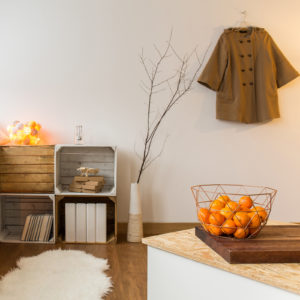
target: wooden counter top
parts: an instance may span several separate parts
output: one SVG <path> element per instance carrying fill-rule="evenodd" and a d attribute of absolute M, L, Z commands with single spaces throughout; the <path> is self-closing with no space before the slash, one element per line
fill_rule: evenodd
<path fill-rule="evenodd" d="M 228 263 L 205 244 L 195 236 L 195 229 L 191 229 L 144 238 L 142 242 L 147 245 L 156 248 L 208 265 L 236 274 L 255 280 L 283 289 L 296 293 L 300 295 L 300 264 L 237 264 L 233 265 Z M 272 225 L 292 224 L 288 223 L 271 221 L 267 224 Z"/>

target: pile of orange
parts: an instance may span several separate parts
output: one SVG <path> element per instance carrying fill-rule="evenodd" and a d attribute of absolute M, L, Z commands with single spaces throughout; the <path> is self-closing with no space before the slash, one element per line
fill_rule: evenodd
<path fill-rule="evenodd" d="M 254 236 L 259 232 L 262 223 L 266 220 L 268 215 L 265 209 L 260 206 L 255 206 L 250 196 L 242 196 L 238 202 L 232 201 L 228 195 L 221 195 L 215 200 L 211 201 L 209 208 L 199 208 L 198 213 L 198 218 L 204 229 L 214 235 L 218 236 L 222 235 L 233 236 L 236 238 L 241 239 L 245 238 L 250 235 Z"/>

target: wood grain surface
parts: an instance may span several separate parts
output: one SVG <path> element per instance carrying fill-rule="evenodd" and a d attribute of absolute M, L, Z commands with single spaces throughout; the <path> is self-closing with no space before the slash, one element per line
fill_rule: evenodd
<path fill-rule="evenodd" d="M 254 280 L 290 291 L 300 295 L 300 263 L 256 264 L 230 264 L 198 238 L 195 235 L 195 228 L 180 231 L 144 238 L 142 242 L 149 246 L 169 252 L 176 255 L 226 271 Z M 268 220 L 268 224 L 272 225 L 283 224 L 291 225 L 292 224 L 282 222 L 272 221 Z"/>
<path fill-rule="evenodd" d="M 53 193 L 54 189 L 54 146 L 0 146 L 0 192 L 5 193 Z"/>
<path fill-rule="evenodd" d="M 240 240 L 232 238 L 225 238 L 213 236 L 205 231 L 200 225 L 195 228 L 195 234 L 212 249 L 221 256 L 228 262 L 232 264 L 259 263 L 300 263 L 300 226 L 290 225 L 292 226 L 282 225 L 275 225 L 271 226 L 270 225 L 264 227 L 257 237 L 252 239 L 242 239 Z"/>
<path fill-rule="evenodd" d="M 105 273 L 112 278 L 113 284 L 113 290 L 105 298 L 105 300 L 147 300 L 147 251 L 146 246 L 140 243 L 127 243 L 124 236 L 119 237 L 120 242 L 117 244 L 99 245 L 65 244 L 48 245 L 34 244 L 0 244 L 0 277 L 8 272 L 16 266 L 16 262 L 19 258 L 37 255 L 47 250 L 60 249 L 71 249 L 84 251 L 97 257 L 107 259 L 110 266 L 110 269 Z"/>

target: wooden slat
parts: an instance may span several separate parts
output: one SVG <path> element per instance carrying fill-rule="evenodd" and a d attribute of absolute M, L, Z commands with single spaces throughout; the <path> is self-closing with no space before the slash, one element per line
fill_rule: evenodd
<path fill-rule="evenodd" d="M 23 225 L 7 225 L 9 226 L 5 226 L 5 229 L 9 230 L 8 231 L 8 233 L 21 233 L 23 230 Z"/>
<path fill-rule="evenodd" d="M 5 183 L 52 183 L 54 182 L 54 175 L 52 174 L 0 174 L 0 182 Z"/>
<path fill-rule="evenodd" d="M 51 203 L 52 201 L 49 197 L 33 196 L 25 196 L 13 195 L 15 196 L 10 195 L 8 196 L 3 196 L 6 197 L 5 203 L 42 203 L 48 202 L 46 203 Z"/>
<path fill-rule="evenodd" d="M 60 150 L 61 154 L 66 154 L 64 153 L 73 154 L 83 154 L 81 153 L 88 154 L 92 154 L 90 155 L 96 154 L 96 155 L 100 153 L 113 153 L 114 155 L 115 151 L 110 147 L 88 147 L 90 146 L 81 147 L 71 146 L 73 147 L 63 146 Z"/>
<path fill-rule="evenodd" d="M 54 189 L 54 184 L 52 183 L 0 183 L 0 191 L 3 193 L 53 193 Z"/>
<path fill-rule="evenodd" d="M 6 155 L 11 155 L 15 156 L 16 155 L 39 155 L 54 156 L 54 146 L 52 145 L 49 145 L 45 146 L 1 146 L 0 149 L 0 156 Z"/>
<path fill-rule="evenodd" d="M 93 167 L 96 167 L 100 169 L 101 170 L 114 170 L 114 162 L 110 162 L 94 163 L 92 165 L 89 163 L 84 163 L 84 164 L 79 161 L 65 161 L 61 160 L 60 163 L 60 168 L 73 169 L 77 170 L 76 169 L 82 166 L 86 166 L 87 168 L 90 164 L 92 168 Z"/>
<path fill-rule="evenodd" d="M 54 166 L 52 165 L 0 165 L 0 174 L 27 174 L 34 173 L 32 174 L 54 173 Z"/>
<path fill-rule="evenodd" d="M 3 155 L 5 156 L 0 156 L 0 164 L 5 165 L 32 165 L 39 164 L 37 165 L 44 164 L 54 164 L 54 156 L 42 156 L 38 155 L 32 156 L 25 156 L 21 155 L 17 156 L 7 156 Z"/>
<path fill-rule="evenodd" d="M 88 162 L 95 163 L 106 163 L 113 162 L 114 160 L 114 153 L 105 153 L 101 154 L 97 153 L 74 154 L 69 154 L 65 153 L 67 154 L 61 154 L 61 161 L 64 162 L 79 162 L 77 161 L 84 163 Z"/>
<path fill-rule="evenodd" d="M 4 214 L 5 215 L 7 211 L 19 211 L 23 210 L 28 212 L 29 211 L 33 212 L 34 211 L 38 211 L 43 210 L 47 211 L 52 210 L 53 206 L 52 202 L 44 203 L 39 202 L 35 203 L 33 202 L 29 202 L 31 203 L 5 203 L 5 207 Z"/>

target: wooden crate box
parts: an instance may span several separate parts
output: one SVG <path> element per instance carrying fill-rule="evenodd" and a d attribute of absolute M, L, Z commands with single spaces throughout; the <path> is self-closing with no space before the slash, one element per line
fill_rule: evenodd
<path fill-rule="evenodd" d="M 55 212 L 55 200 L 54 195 L 38 195 L 34 194 L 30 195 L 0 195 L 0 242 L 25 242 L 21 241 L 21 237 L 26 218 L 27 216 L 32 214 L 36 215 L 49 214 L 54 216 Z M 53 223 L 53 239 L 49 242 L 26 242 L 29 243 L 55 243 L 55 227 Z"/>
<path fill-rule="evenodd" d="M 69 186 L 72 182 L 75 176 L 80 174 L 77 170 L 79 167 L 98 168 L 100 169 L 99 176 L 104 176 L 105 183 L 100 193 L 96 193 L 95 195 L 116 196 L 116 179 L 117 157 L 117 152 L 116 147 L 104 146 L 91 146 L 69 145 L 56 145 L 55 152 L 55 193 L 58 194 L 70 195 L 75 194 L 81 195 L 84 193 L 73 193 L 68 190 Z"/>
<path fill-rule="evenodd" d="M 54 193 L 54 146 L 0 146 L 0 193 Z"/>
<path fill-rule="evenodd" d="M 116 197 L 107 197 L 83 196 L 85 197 L 79 196 L 66 196 L 56 196 L 56 239 L 62 242 L 65 242 L 65 203 L 107 203 L 107 243 L 117 242 L 117 204 Z M 94 243 L 97 244 L 97 242 Z"/>

